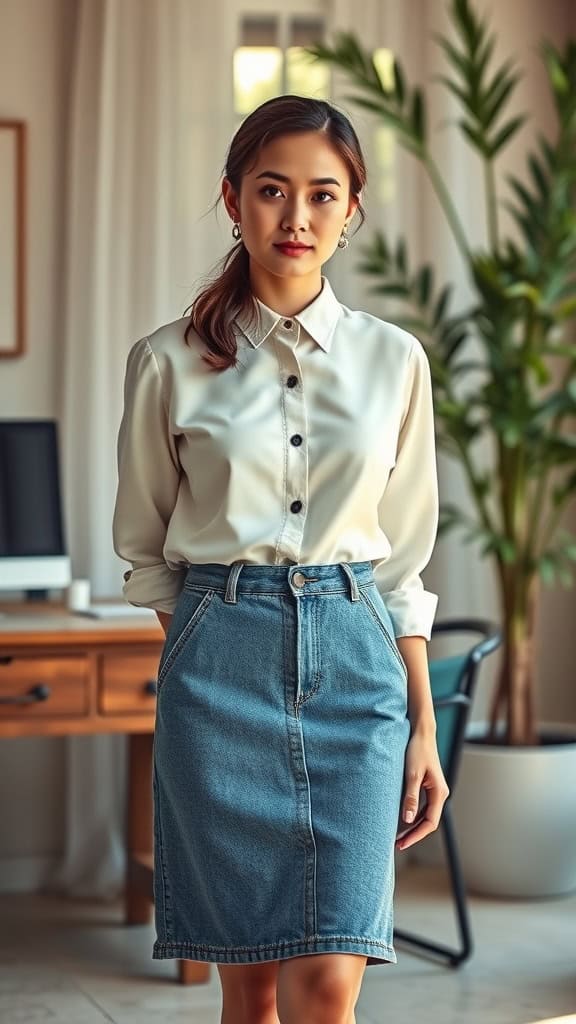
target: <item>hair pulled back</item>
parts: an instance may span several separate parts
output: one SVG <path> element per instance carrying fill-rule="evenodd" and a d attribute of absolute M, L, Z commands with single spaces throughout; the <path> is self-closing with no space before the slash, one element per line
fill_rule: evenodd
<path fill-rule="evenodd" d="M 323 132 L 337 151 L 349 170 L 351 193 L 358 198 L 366 182 L 366 168 L 358 137 L 348 117 L 327 101 L 295 95 L 281 95 L 265 102 L 248 115 L 236 132 L 230 144 L 223 173 L 229 180 L 235 192 L 239 196 L 243 175 L 256 164 L 261 148 L 279 136 L 310 131 Z M 214 372 L 218 372 L 236 365 L 237 345 L 232 326 L 232 319 L 240 313 L 247 314 L 251 320 L 257 315 L 257 306 L 250 286 L 249 273 L 249 254 L 242 240 L 234 245 L 217 265 L 215 278 L 197 296 L 190 307 L 192 317 L 184 333 L 185 340 L 193 329 L 199 334 L 209 351 L 201 356 Z M 359 203 L 360 227 L 365 219 L 364 209 Z"/>

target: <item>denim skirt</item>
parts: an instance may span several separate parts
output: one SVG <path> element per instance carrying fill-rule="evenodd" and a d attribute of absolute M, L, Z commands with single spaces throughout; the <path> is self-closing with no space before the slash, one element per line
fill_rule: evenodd
<path fill-rule="evenodd" d="M 393 939 L 394 848 L 404 782 L 404 759 L 411 728 L 407 714 L 407 672 L 394 638 L 391 617 L 374 581 L 371 561 L 286 565 L 235 563 L 190 564 L 168 632 L 159 664 L 152 778 L 154 815 L 154 959 L 177 958 L 242 965 L 319 953 L 354 953 L 367 956 L 367 964 L 396 963 Z"/>

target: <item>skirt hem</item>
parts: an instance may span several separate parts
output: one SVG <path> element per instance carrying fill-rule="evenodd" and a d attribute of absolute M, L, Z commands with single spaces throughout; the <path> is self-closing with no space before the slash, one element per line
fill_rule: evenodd
<path fill-rule="evenodd" d="M 357 953 L 368 957 L 367 965 L 383 962 L 397 964 L 397 958 L 393 947 L 380 941 L 362 938 L 340 937 L 317 937 L 289 942 L 280 941 L 263 945 L 238 947 L 214 946 L 184 941 L 178 942 L 166 942 L 156 941 L 153 946 L 152 959 L 189 959 L 197 961 L 236 964 L 243 964 L 283 959 L 302 955 L 334 952 L 347 953 Z"/>

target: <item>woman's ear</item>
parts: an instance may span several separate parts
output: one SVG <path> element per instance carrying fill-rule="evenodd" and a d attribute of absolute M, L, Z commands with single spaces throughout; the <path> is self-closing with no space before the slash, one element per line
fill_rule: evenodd
<path fill-rule="evenodd" d="M 361 193 L 357 195 L 351 195 L 348 207 L 347 215 L 346 219 L 349 224 L 356 211 L 361 201 Z"/>
<path fill-rule="evenodd" d="M 221 189 L 224 202 L 228 213 L 235 220 L 239 220 L 240 215 L 237 198 L 236 194 L 228 178 L 224 177 L 222 181 Z"/>

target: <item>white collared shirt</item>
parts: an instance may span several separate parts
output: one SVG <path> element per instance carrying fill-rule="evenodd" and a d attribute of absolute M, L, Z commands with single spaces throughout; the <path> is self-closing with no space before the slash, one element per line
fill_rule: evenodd
<path fill-rule="evenodd" d="M 378 588 L 389 609 L 396 635 L 423 635 L 429 640 L 438 598 L 424 589 L 420 574 L 432 555 L 438 524 L 438 493 L 430 369 L 424 347 L 413 335 L 366 312 L 349 309 L 338 301 L 324 275 L 320 294 L 299 314 L 285 318 L 257 300 L 260 320 L 251 327 L 243 317 L 233 321 L 240 364 L 221 372 L 212 372 L 200 357 L 205 347 L 195 332 L 183 341 L 189 316 L 162 326 L 133 345 L 127 360 L 123 415 L 118 438 L 118 486 L 113 524 L 114 549 L 133 566 L 125 575 L 124 594 L 130 603 L 173 613 L 189 563 L 234 562 L 305 565 L 371 560 Z"/>

